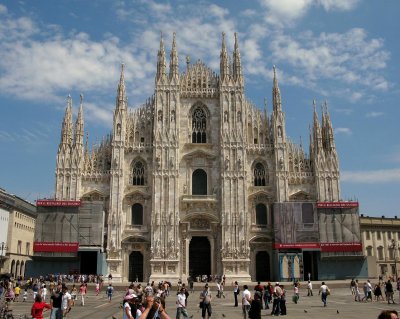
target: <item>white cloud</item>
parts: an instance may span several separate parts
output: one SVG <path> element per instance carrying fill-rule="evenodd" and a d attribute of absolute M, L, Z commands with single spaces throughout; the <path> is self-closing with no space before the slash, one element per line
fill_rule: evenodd
<path fill-rule="evenodd" d="M 331 80 L 343 83 L 347 85 L 351 84 L 378 91 L 383 91 L 388 89 L 390 85 L 387 81 L 380 73 L 382 69 L 386 68 L 390 55 L 383 47 L 384 43 L 382 39 L 368 39 L 366 31 L 358 28 L 352 29 L 342 34 L 338 33 L 322 33 L 316 36 L 310 32 L 305 32 L 299 35 L 295 38 L 282 32 L 278 32 L 272 33 L 270 43 L 270 49 L 272 53 L 272 61 L 286 63 L 291 67 L 291 72 L 296 74 L 301 73 L 307 86 L 312 87 L 323 87 L 322 81 Z M 355 102 L 361 99 L 364 95 L 361 89 L 346 95 L 351 101 Z"/>
<path fill-rule="evenodd" d="M 308 11 L 314 6 L 320 6 L 326 11 L 336 10 L 339 11 L 348 11 L 354 9 L 360 0 L 278 0 L 259 0 L 260 4 L 266 10 L 265 15 L 265 21 L 270 24 L 276 27 L 292 26 L 300 19 L 307 14 Z"/>
<path fill-rule="evenodd" d="M 334 129 L 335 133 L 336 134 L 338 135 L 339 134 L 352 135 L 352 132 L 350 128 L 339 127 Z"/>
<path fill-rule="evenodd" d="M 8 12 L 8 10 L 6 6 L 1 4 L 0 5 L 0 14 L 4 14 Z"/>
<path fill-rule="evenodd" d="M 351 10 L 355 8 L 359 2 L 359 0 L 317 0 L 317 3 L 323 6 L 323 8 L 327 11 L 334 10 L 347 11 Z"/>
<path fill-rule="evenodd" d="M 341 174 L 341 181 L 351 183 L 362 183 L 360 184 L 366 183 L 368 184 L 381 183 L 400 182 L 400 169 L 385 169 L 369 171 L 343 171 Z"/>
<path fill-rule="evenodd" d="M 106 105 L 100 106 L 96 104 L 92 103 L 84 103 L 84 115 L 85 121 L 92 122 L 92 123 L 101 122 L 104 126 L 108 126 L 112 123 L 113 113 L 111 107 L 114 107 L 110 105 Z"/>
<path fill-rule="evenodd" d="M 367 118 L 373 118 L 382 116 L 385 114 L 382 112 L 368 112 L 366 115 Z"/>
<path fill-rule="evenodd" d="M 262 6 L 266 9 L 265 19 L 268 23 L 278 27 L 285 25 L 290 25 L 306 14 L 313 2 L 313 0 L 280 0 L 278 1 L 274 0 L 261 0 L 260 2 Z"/>

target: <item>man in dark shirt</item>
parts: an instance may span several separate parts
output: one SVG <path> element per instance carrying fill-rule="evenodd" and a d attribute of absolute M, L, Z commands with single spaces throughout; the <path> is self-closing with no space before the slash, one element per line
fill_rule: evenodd
<path fill-rule="evenodd" d="M 62 286 L 60 282 L 57 286 L 56 290 L 54 291 L 53 292 L 50 298 L 50 304 L 52 305 L 52 309 L 50 319 L 62 319 L 62 311 L 61 307 L 62 301 Z"/>

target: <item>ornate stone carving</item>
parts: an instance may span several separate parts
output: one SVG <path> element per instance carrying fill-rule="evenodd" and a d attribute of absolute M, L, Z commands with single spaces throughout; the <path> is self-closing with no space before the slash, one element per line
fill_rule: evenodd
<path fill-rule="evenodd" d="M 208 220 L 200 219 L 192 219 L 190 223 L 191 228 L 194 229 L 208 229 L 210 228 L 210 224 Z"/>

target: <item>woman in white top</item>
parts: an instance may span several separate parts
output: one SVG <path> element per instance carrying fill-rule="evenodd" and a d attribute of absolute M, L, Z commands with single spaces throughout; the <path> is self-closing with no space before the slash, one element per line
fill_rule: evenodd
<path fill-rule="evenodd" d="M 128 294 L 130 295 L 126 295 L 124 299 L 123 310 L 124 308 L 123 315 L 123 319 L 134 319 L 136 318 L 132 316 L 131 311 L 131 305 L 134 301 L 136 297 L 136 295 L 134 294 Z"/>
<path fill-rule="evenodd" d="M 328 287 L 325 283 L 326 282 L 322 282 L 322 284 L 320 288 L 319 293 L 321 295 L 321 299 L 324 305 L 324 307 L 326 307 L 327 301 L 327 297 L 329 292 L 329 288 Z"/>

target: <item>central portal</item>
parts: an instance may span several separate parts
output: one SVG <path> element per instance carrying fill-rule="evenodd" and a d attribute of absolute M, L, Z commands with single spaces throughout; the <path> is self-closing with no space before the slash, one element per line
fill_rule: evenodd
<path fill-rule="evenodd" d="M 192 237 L 189 247 L 189 272 L 190 276 L 194 279 L 199 276 L 206 275 L 208 276 L 211 275 L 211 252 L 210 243 L 207 237 Z"/>

